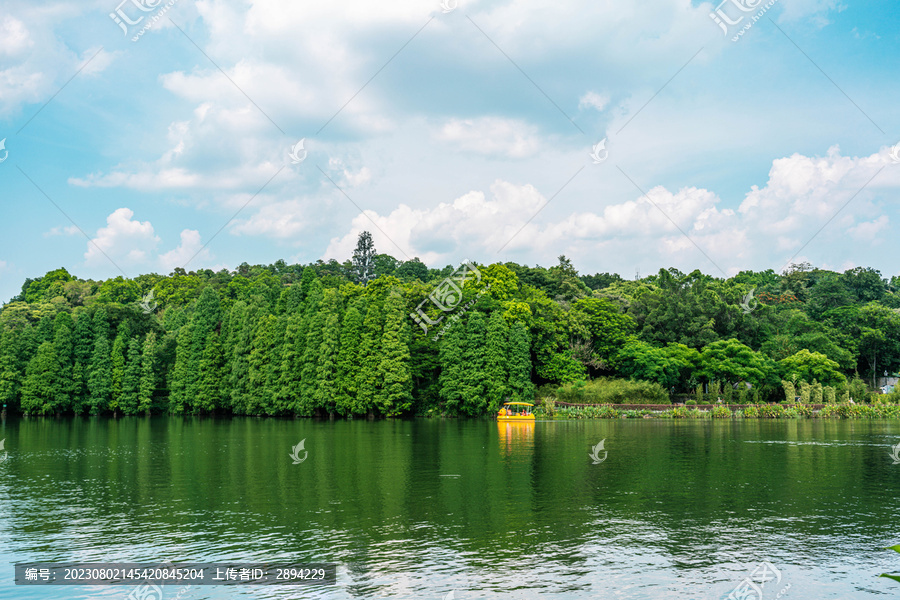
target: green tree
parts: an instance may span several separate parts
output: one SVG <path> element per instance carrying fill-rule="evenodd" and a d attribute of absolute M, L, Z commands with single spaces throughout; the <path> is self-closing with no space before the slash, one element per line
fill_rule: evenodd
<path fill-rule="evenodd" d="M 34 356 L 28 363 L 22 390 L 21 406 L 24 413 L 49 414 L 58 411 L 57 398 L 59 380 L 55 374 L 58 367 L 58 359 L 52 342 L 47 341 L 42 343 Z"/>
<path fill-rule="evenodd" d="M 95 339 L 88 381 L 90 396 L 89 402 L 91 414 L 97 414 L 108 409 L 112 400 L 112 364 L 108 339 L 102 332 L 102 328 L 98 328 L 95 314 Z"/>
<path fill-rule="evenodd" d="M 512 401 L 533 402 L 535 393 L 534 385 L 531 379 L 532 367 L 530 345 L 530 337 L 526 326 L 522 323 L 514 323 L 510 330 L 509 357 L 509 389 Z"/>
<path fill-rule="evenodd" d="M 340 347 L 337 362 L 337 372 L 338 388 L 335 403 L 337 412 L 342 415 L 352 414 L 356 407 L 355 401 L 357 394 L 357 367 L 359 359 L 360 341 L 363 329 L 363 320 L 361 310 L 361 302 L 357 302 L 349 307 L 345 314 L 341 328 Z"/>
<path fill-rule="evenodd" d="M 226 364 L 224 350 L 220 340 L 220 333 L 213 329 L 208 334 L 200 356 L 198 393 L 193 403 L 194 412 L 213 412 L 226 406 L 224 384 L 227 380 L 226 375 Z"/>
<path fill-rule="evenodd" d="M 122 388 L 119 405 L 125 415 L 130 415 L 137 414 L 139 410 L 139 401 L 141 381 L 141 373 L 142 369 L 141 360 L 141 343 L 137 337 L 132 337 L 128 342 L 127 357 L 121 384 Z"/>
<path fill-rule="evenodd" d="M 374 276 L 374 259 L 376 252 L 373 240 L 371 235 L 368 231 L 364 231 L 359 234 L 356 248 L 353 253 L 352 262 L 354 274 L 357 282 L 366 285 Z"/>
<path fill-rule="evenodd" d="M 157 378 L 155 368 L 156 335 L 152 332 L 147 334 L 142 346 L 141 359 L 141 373 L 138 408 L 138 412 L 149 412 L 152 406 L 153 397 L 157 386 Z"/>
<path fill-rule="evenodd" d="M 465 339 L 463 333 L 463 324 L 456 321 L 450 321 L 446 326 L 446 332 L 441 339 L 439 353 L 439 360 L 441 368 L 439 377 L 440 391 L 440 397 L 444 403 L 444 410 L 450 414 L 458 414 L 462 408 L 463 400 Z"/>
<path fill-rule="evenodd" d="M 333 289 L 325 290 L 323 302 L 320 310 L 324 319 L 321 335 L 321 341 L 318 348 L 316 367 L 316 385 L 314 393 L 315 406 L 325 410 L 330 414 L 335 411 L 336 401 L 340 391 L 340 384 L 338 368 L 338 360 L 341 340 L 340 319 L 341 300 L 339 291 Z"/>
<path fill-rule="evenodd" d="M 783 378 L 788 379 L 799 379 L 809 382 L 817 380 L 827 385 L 839 385 L 846 382 L 846 378 L 840 371 L 839 365 L 822 354 L 817 352 L 813 352 L 803 349 L 795 354 L 779 361 L 779 368 Z"/>
<path fill-rule="evenodd" d="M 734 383 L 745 381 L 756 385 L 764 382 L 772 377 L 774 364 L 766 357 L 755 352 L 749 347 L 735 339 L 729 339 L 716 342 L 705 346 L 700 356 L 700 375 L 710 381 L 716 380 L 721 382 Z"/>
<path fill-rule="evenodd" d="M 378 378 L 379 355 L 383 331 L 382 314 L 381 308 L 376 300 L 372 298 L 369 302 L 363 324 L 363 333 L 360 341 L 358 369 L 356 385 L 358 392 L 355 414 L 372 414 L 375 408 L 376 395 L 379 391 L 381 383 Z"/>
<path fill-rule="evenodd" d="M 410 354 L 408 345 L 409 331 L 404 302 L 398 294 L 392 294 L 386 300 L 384 309 L 385 315 L 385 322 L 380 347 L 380 359 L 377 372 L 381 386 L 376 395 L 376 404 L 381 413 L 387 416 L 397 416 L 408 410 L 412 405 L 412 379 L 410 367 Z"/>
<path fill-rule="evenodd" d="M 109 408 L 117 412 L 120 407 L 123 388 L 123 381 L 126 365 L 126 355 L 128 347 L 129 331 L 126 323 L 122 323 L 118 329 L 117 335 L 113 343 L 111 359 L 112 367 L 112 397 Z"/>

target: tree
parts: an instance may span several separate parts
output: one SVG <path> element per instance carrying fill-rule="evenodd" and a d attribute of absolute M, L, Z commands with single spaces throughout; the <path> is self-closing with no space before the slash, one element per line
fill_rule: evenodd
<path fill-rule="evenodd" d="M 483 413 L 487 410 L 488 404 L 487 396 L 488 392 L 486 384 L 487 372 L 486 325 L 484 315 L 476 310 L 469 314 L 466 323 L 462 378 L 462 411 L 472 417 Z"/>
<path fill-rule="evenodd" d="M 368 231 L 364 231 L 359 234 L 356 248 L 353 253 L 352 262 L 354 272 L 357 282 L 366 285 L 374 276 L 373 269 L 376 252 L 373 240 L 371 235 Z"/>
<path fill-rule="evenodd" d="M 156 335 L 152 332 L 147 334 L 142 347 L 141 358 L 141 374 L 139 394 L 138 409 L 139 412 L 149 412 L 151 408 L 154 393 L 156 389 L 157 382 L 155 370 L 155 357 Z"/>
<path fill-rule="evenodd" d="M 791 356 L 779 361 L 779 369 L 784 379 L 793 380 L 797 379 L 809 382 L 816 380 L 826 385 L 836 386 L 846 382 L 846 378 L 840 371 L 840 367 L 836 362 L 829 359 L 823 354 L 803 349 Z"/>
<path fill-rule="evenodd" d="M 338 290 L 328 289 L 325 293 L 321 311 L 324 316 L 323 329 L 321 333 L 321 341 L 319 345 L 316 366 L 316 386 L 314 394 L 316 408 L 323 408 L 330 414 L 335 411 L 336 400 L 340 392 L 340 384 L 338 368 L 338 360 L 341 339 L 340 320 L 341 299 Z"/>
<path fill-rule="evenodd" d="M 511 400 L 516 401 L 532 402 L 534 398 L 534 385 L 531 379 L 531 373 L 532 369 L 529 334 L 526 326 L 522 323 L 516 323 L 511 327 L 509 339 L 509 379 L 508 384 Z"/>
<path fill-rule="evenodd" d="M 340 347 L 337 359 L 337 391 L 335 401 L 336 411 L 342 415 L 353 414 L 355 407 L 355 401 L 357 394 L 357 385 L 356 374 L 359 361 L 358 357 L 363 326 L 363 320 L 361 310 L 362 302 L 356 302 L 347 309 L 341 327 Z"/>
<path fill-rule="evenodd" d="M 112 366 L 109 343 L 107 337 L 102 334 L 102 327 L 96 336 L 92 356 L 88 383 L 90 394 L 89 402 L 91 414 L 95 415 L 109 408 L 112 398 Z M 95 314 L 95 331 L 98 330 Z"/>
<path fill-rule="evenodd" d="M 439 378 L 440 390 L 439 395 L 444 403 L 444 410 L 450 414 L 458 414 L 462 407 L 463 399 L 464 347 L 465 339 L 463 333 L 463 324 L 458 322 L 458 317 L 454 315 L 451 319 L 457 319 L 448 323 L 446 333 L 441 339 L 439 352 L 440 374 Z"/>
<path fill-rule="evenodd" d="M 223 383 L 227 380 L 225 376 L 226 372 L 226 364 L 224 351 L 220 339 L 220 332 L 211 329 L 208 334 L 201 355 L 199 367 L 199 379 L 198 392 L 193 404 L 194 412 L 212 412 L 225 406 L 225 391 Z"/>
<path fill-rule="evenodd" d="M 405 312 L 405 304 L 399 295 L 393 294 L 386 299 L 384 310 L 385 314 L 385 322 L 380 347 L 380 361 L 378 365 L 378 375 L 381 385 L 376 395 L 376 404 L 383 415 L 390 416 L 397 416 L 408 410 L 412 404 L 412 378 L 410 368 L 410 356 L 408 344 L 409 334 L 409 326 Z"/>
<path fill-rule="evenodd" d="M 715 380 L 730 383 L 735 383 L 744 381 L 756 384 L 760 384 L 772 378 L 774 364 L 766 357 L 755 352 L 747 346 L 734 339 L 729 339 L 715 342 L 706 346 L 700 356 L 700 375 L 710 381 Z"/>
<path fill-rule="evenodd" d="M 36 354 L 28 363 L 22 390 L 22 409 L 25 413 L 50 414 L 57 411 L 58 407 L 57 403 L 58 379 L 55 374 L 59 362 L 52 342 L 46 341 L 41 344 Z"/>
<path fill-rule="evenodd" d="M 139 410 L 139 398 L 140 392 L 142 367 L 141 362 L 141 343 L 137 337 L 132 337 L 128 342 L 126 362 L 121 384 L 122 387 L 119 405 L 125 415 L 130 415 L 137 414 Z"/>
<path fill-rule="evenodd" d="M 486 377 L 485 381 L 487 408 L 488 413 L 496 413 L 509 390 L 508 386 L 509 342 L 509 330 L 503 315 L 498 311 L 494 311 L 488 320 L 486 335 L 485 372 Z"/>
<path fill-rule="evenodd" d="M 378 378 L 379 352 L 381 344 L 383 329 L 381 309 L 377 301 L 373 298 L 369 302 L 363 324 L 363 331 L 360 343 L 356 386 L 358 391 L 355 414 L 373 414 L 376 396 L 380 387 L 380 382 Z"/>
<path fill-rule="evenodd" d="M 129 333 L 127 324 L 123 322 L 118 328 L 118 332 L 113 344 L 111 360 L 112 366 L 112 397 L 109 408 L 116 411 L 120 408 L 124 374 L 126 365 L 126 354 L 128 346 Z"/>

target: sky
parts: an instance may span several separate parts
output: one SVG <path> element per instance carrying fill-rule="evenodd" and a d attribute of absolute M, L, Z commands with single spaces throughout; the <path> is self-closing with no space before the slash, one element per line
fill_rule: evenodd
<path fill-rule="evenodd" d="M 746 269 L 780 271 L 793 261 L 840 271 L 857 266 L 877 267 L 886 278 L 898 274 L 900 177 L 900 10 L 888 0 L 728 0 L 718 5 L 687 0 L 606 1 L 508 0 L 275 1 L 163 0 L 3 0 L 0 9 L 0 301 L 17 295 L 24 281 L 61 267 L 81 278 L 101 278 L 262 263 L 349 259 L 360 231 L 371 231 L 378 251 L 438 268 L 466 260 L 552 266 L 564 253 L 581 273 L 616 272 L 628 279 L 671 267 L 725 277 Z"/>

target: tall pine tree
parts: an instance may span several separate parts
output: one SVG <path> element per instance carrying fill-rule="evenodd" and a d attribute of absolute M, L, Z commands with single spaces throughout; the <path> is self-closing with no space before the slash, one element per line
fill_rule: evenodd
<path fill-rule="evenodd" d="M 399 294 L 390 294 L 384 303 L 385 323 L 380 346 L 380 359 L 377 371 L 381 386 L 376 396 L 376 403 L 381 413 L 387 416 L 397 416 L 408 410 L 412 404 L 412 377 L 410 368 L 409 335 L 409 327 L 406 316 L 406 306 Z"/>

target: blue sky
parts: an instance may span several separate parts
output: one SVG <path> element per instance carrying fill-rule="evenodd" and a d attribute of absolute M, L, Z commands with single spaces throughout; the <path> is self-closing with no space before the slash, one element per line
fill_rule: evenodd
<path fill-rule="evenodd" d="M 900 11 L 888 1 L 782 0 L 731 0 L 721 5 L 680 0 L 553 2 L 543 0 L 342 2 L 337 6 L 309 2 L 152 0 L 54 2 L 7 0 L 0 14 L 0 136 L 9 155 L 0 164 L 0 190 L 5 216 L 0 225 L 0 299 L 16 295 L 24 280 L 60 266 L 85 279 L 196 268 L 349 257 L 360 230 L 372 230 L 378 250 L 405 259 L 417 256 L 436 268 L 468 259 L 550 265 L 565 253 L 581 272 L 651 273 L 664 266 L 728 276 L 744 269 L 782 269 L 790 259 L 838 270 L 864 265 L 898 276 L 897 206 L 900 192 L 899 110 Z M 709 16 L 716 9 L 736 23 L 725 34 Z M 303 137 L 306 159 L 294 165 L 289 151 Z M 609 154 L 596 164 L 589 153 L 603 139 Z M 132 21 L 127 34 L 109 16 L 117 12 Z M 766 11 L 736 42 L 731 38 L 760 11 Z M 155 16 L 159 18 L 135 42 L 131 39 Z"/>

